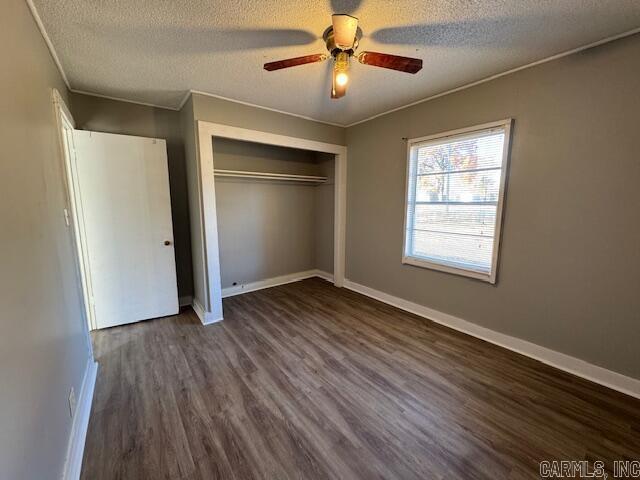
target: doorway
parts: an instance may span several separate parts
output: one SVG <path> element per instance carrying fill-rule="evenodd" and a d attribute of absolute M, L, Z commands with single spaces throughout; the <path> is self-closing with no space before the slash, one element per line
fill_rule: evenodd
<path fill-rule="evenodd" d="M 166 147 L 165 140 L 87 131 L 74 129 L 73 119 L 58 94 L 56 102 L 60 131 L 60 143 L 64 160 L 65 184 L 69 207 L 65 211 L 66 224 L 73 229 L 88 326 L 91 330 L 105 328 L 179 313 Z"/>

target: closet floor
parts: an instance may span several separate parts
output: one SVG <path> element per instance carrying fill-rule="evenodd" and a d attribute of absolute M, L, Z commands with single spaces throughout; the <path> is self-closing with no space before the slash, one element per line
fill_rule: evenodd
<path fill-rule="evenodd" d="M 225 321 L 204 327 L 190 308 L 179 315 L 93 332 L 95 354 L 100 365 L 86 444 L 82 475 L 84 480 L 119 479 L 263 479 L 313 478 L 492 479 L 540 478 L 539 462 L 546 460 L 601 460 L 612 470 L 614 460 L 640 459 L 640 401 L 515 354 L 316 278 L 224 299 Z"/>

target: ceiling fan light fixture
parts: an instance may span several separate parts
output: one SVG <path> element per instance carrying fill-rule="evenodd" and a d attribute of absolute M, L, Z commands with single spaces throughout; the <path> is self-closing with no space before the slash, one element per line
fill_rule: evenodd
<path fill-rule="evenodd" d="M 335 46 L 342 50 L 348 50 L 352 48 L 354 44 L 356 36 L 358 24 L 358 18 L 345 14 L 334 14 L 332 17 L 332 22 Z"/>
<path fill-rule="evenodd" d="M 350 55 L 345 52 L 340 52 L 335 55 L 334 62 L 332 84 L 332 93 L 331 97 L 335 99 L 340 98 L 346 94 L 346 87 L 349 80 L 348 72 Z"/>
<path fill-rule="evenodd" d="M 348 76 L 349 62 L 350 56 L 345 52 L 341 52 L 335 55 L 334 71 L 334 75 L 335 83 L 339 86 L 345 86 L 348 82 L 349 77 Z"/>

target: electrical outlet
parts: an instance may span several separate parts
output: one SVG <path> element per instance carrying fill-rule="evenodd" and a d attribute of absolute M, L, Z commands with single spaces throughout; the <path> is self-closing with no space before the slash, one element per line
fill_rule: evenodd
<path fill-rule="evenodd" d="M 68 403 L 69 401 L 69 409 L 70 417 L 73 418 L 75 413 L 76 407 L 76 400 L 74 387 L 71 387 L 69 394 Z"/>

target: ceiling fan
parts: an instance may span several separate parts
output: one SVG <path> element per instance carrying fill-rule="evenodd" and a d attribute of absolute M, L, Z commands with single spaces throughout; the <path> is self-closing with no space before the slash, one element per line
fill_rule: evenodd
<path fill-rule="evenodd" d="M 358 19 L 348 14 L 333 14 L 332 19 L 332 25 L 325 30 L 323 37 L 329 54 L 320 53 L 271 62 L 263 64 L 266 71 L 272 71 L 312 63 L 322 62 L 332 57 L 334 63 L 333 70 L 331 97 L 335 99 L 343 97 L 346 93 L 346 89 L 349 78 L 348 73 L 351 57 L 355 56 L 360 63 L 399 71 L 414 74 L 422 69 L 422 60 L 413 58 L 375 52 L 365 51 L 356 55 L 355 52 L 362 34 L 358 26 Z"/>

